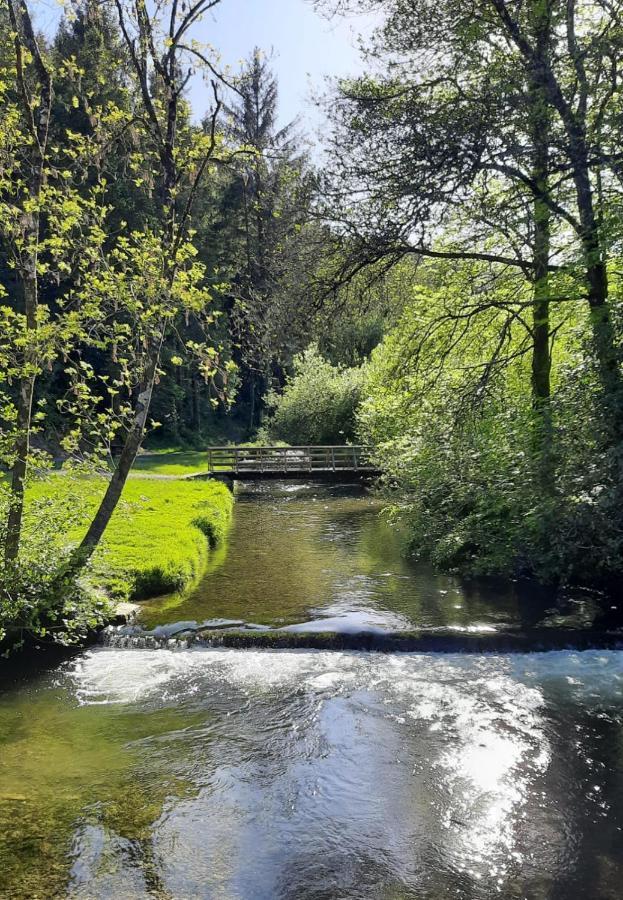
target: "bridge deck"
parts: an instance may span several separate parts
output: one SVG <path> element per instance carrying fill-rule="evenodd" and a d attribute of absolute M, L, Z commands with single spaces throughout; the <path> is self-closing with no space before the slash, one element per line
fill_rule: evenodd
<path fill-rule="evenodd" d="M 380 475 L 380 471 L 370 459 L 370 448 L 362 445 L 308 445 L 285 447 L 270 446 L 254 447 L 211 447 L 207 449 L 207 469 L 202 475 L 224 476 L 257 479 L 300 477 L 312 474 L 318 477 L 331 478 L 342 475 L 349 477 L 362 477 Z"/>

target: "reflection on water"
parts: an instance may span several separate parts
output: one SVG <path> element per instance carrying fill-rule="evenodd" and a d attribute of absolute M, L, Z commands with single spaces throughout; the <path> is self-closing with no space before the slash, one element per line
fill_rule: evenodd
<path fill-rule="evenodd" d="M 371 628 L 407 629 L 412 627 L 533 625 L 542 618 L 548 593 L 523 585 L 462 582 L 406 560 L 400 533 L 387 525 L 380 513 L 384 503 L 356 485 L 344 486 L 287 482 L 238 486 L 233 527 L 228 541 L 211 560 L 206 576 L 189 596 L 163 598 L 145 606 L 140 620 L 148 629 L 165 622 L 227 618 L 262 624 L 282 626 L 313 621 L 320 630 L 356 630 Z M 583 610 L 585 605 L 575 603 L 571 611 Z"/>
<path fill-rule="evenodd" d="M 2 705 L 2 766 L 0 770 L 0 809 L 3 843 L 0 883 L 3 897 L 144 898 L 393 898 L 618 897 L 623 872 L 623 791 L 622 770 L 623 654 L 618 652 L 552 653 L 485 657 L 246 650 L 117 650 L 102 648 L 82 655 L 62 671 L 16 693 Z"/>
<path fill-rule="evenodd" d="M 6 679 L 0 698 L 0 899 L 42 898 L 204 900 L 421 900 L 506 898 L 620 900 L 623 880 L 623 652 L 599 651 L 496 655 L 326 652 L 210 649 L 145 650 L 99 647 L 48 672 Z M 521 590 L 465 585 L 406 563 L 394 536 L 378 519 L 378 503 L 359 492 L 291 485 L 241 493 L 230 543 L 211 559 L 211 574 L 190 598 L 167 598 L 148 608 L 146 618 L 150 623 L 218 617 L 279 624 L 334 619 L 338 625 L 490 625 L 532 623 L 539 616 L 537 598 Z"/>

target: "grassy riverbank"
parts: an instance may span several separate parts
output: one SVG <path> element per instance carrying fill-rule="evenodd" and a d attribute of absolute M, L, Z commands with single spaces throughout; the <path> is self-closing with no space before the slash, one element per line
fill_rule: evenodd
<path fill-rule="evenodd" d="M 153 452 L 147 452 L 137 457 L 132 471 L 137 474 L 152 474 L 157 475 L 180 476 L 206 471 L 208 456 L 205 451 L 169 449 Z"/>
<path fill-rule="evenodd" d="M 223 539 L 231 516 L 233 498 L 226 486 L 215 482 L 141 477 L 129 479 L 120 504 L 112 518 L 103 540 L 93 559 L 88 578 L 94 588 L 101 589 L 114 598 L 139 599 L 181 589 L 201 573 L 210 549 Z M 105 480 L 97 478 L 78 478 L 58 475 L 33 485 L 29 493 L 30 509 L 47 502 L 54 507 L 79 507 L 84 516 L 80 522 L 74 522 L 60 540 L 73 543 L 78 541 L 105 488 Z"/>

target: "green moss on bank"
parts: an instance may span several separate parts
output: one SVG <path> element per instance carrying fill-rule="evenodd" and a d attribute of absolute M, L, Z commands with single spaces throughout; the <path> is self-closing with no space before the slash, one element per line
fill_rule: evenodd
<path fill-rule="evenodd" d="M 218 545 L 224 538 L 230 521 L 233 503 L 231 492 L 222 484 L 215 482 L 140 478 L 129 480 L 100 546 L 94 556 L 88 577 L 93 586 L 118 599 L 141 599 L 180 590 L 201 574 L 211 547 Z M 32 486 L 28 500 L 39 501 L 47 499 L 56 504 L 77 504 L 85 511 L 83 524 L 74 527 L 58 539 L 77 544 L 106 486 L 104 478 L 75 478 L 59 475 Z"/>
<path fill-rule="evenodd" d="M 194 632 L 181 632 L 175 637 L 201 645 L 238 649 L 365 651 L 425 653 L 510 653 L 545 652 L 554 650 L 621 649 L 623 635 L 618 631 L 565 628 L 536 628 L 528 630 L 484 633 L 457 632 L 450 629 L 441 629 L 435 632 L 417 629 L 391 632 L 360 632 L 350 633 L 310 631 L 289 631 L 217 630 L 207 628 Z"/>

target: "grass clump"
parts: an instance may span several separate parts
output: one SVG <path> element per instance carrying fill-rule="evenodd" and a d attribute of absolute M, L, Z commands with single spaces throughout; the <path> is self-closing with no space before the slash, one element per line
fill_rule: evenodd
<path fill-rule="evenodd" d="M 179 590 L 201 574 L 210 548 L 216 546 L 225 536 L 232 510 L 233 498 L 227 487 L 217 482 L 143 478 L 128 480 L 120 503 L 93 558 L 87 577 L 94 587 L 105 590 L 108 595 L 117 599 L 142 599 Z M 59 474 L 31 487 L 30 501 L 46 496 L 60 504 L 66 503 L 69 497 L 84 510 L 84 522 L 71 527 L 62 539 L 69 543 L 77 543 L 106 486 L 104 478 L 75 478 Z"/>

